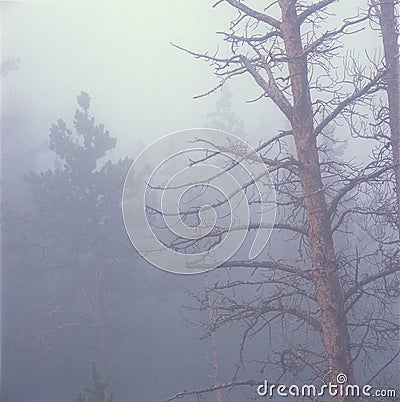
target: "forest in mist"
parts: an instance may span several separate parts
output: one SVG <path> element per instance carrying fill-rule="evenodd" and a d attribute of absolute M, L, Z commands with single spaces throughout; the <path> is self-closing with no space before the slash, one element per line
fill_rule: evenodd
<path fill-rule="evenodd" d="M 395 402 L 400 400 L 399 286 L 400 272 L 400 123 L 399 0 L 308 0 L 244 1 L 157 0 L 113 2 L 1 2 L 1 285 L 1 402 L 168 402 L 172 401 L 237 402 L 267 399 L 257 391 L 262 384 L 289 386 L 336 384 L 370 385 L 372 395 L 283 395 L 276 392 L 271 399 L 295 401 L 348 402 L 369 400 Z M 192 275 L 179 275 L 157 265 L 133 244 L 124 209 L 128 173 L 145 149 L 168 134 L 201 127 L 194 151 L 177 155 L 171 147 L 171 160 L 159 166 L 148 185 L 143 213 L 156 236 L 163 234 L 162 246 L 180 254 L 213 253 L 234 233 L 241 232 L 247 237 L 217 268 Z M 198 227 L 205 205 L 217 212 L 215 227 L 200 239 L 179 236 L 168 224 L 169 214 L 162 207 L 162 196 L 178 171 L 218 165 L 218 179 L 235 181 L 250 210 L 247 224 L 234 218 L 230 197 L 213 187 L 215 177 L 199 177 L 200 189 L 179 199 L 178 223 Z M 254 259 L 248 250 L 265 227 L 257 220 L 262 214 L 267 194 L 258 194 L 258 182 L 271 181 L 273 190 L 275 222 L 268 222 L 268 244 Z M 224 143 L 207 145 L 207 132 L 218 133 Z M 269 172 L 263 177 L 237 171 L 241 167 Z M 230 141 L 223 133 L 233 134 L 238 141 Z"/>

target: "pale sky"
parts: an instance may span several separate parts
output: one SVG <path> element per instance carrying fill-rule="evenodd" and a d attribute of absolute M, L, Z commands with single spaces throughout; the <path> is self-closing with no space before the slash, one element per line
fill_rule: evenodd
<path fill-rule="evenodd" d="M 71 121 L 76 104 L 75 99 L 81 90 L 89 92 L 92 98 L 92 112 L 118 139 L 122 154 L 140 139 L 143 144 L 173 131 L 204 125 L 206 114 L 212 110 L 219 95 L 195 101 L 193 96 L 208 90 L 217 82 L 207 64 L 181 52 L 171 46 L 170 41 L 200 51 L 214 51 L 222 41 L 215 32 L 227 26 L 231 10 L 226 7 L 211 8 L 213 2 L 208 0 L 180 0 L 168 1 L 156 1 L 82 2 L 23 2 L 3 5 L 2 38 L 2 57 L 17 57 L 21 59 L 20 71 L 8 75 L 3 84 L 4 98 L 8 103 L 8 108 L 16 108 L 28 114 L 34 130 L 41 133 L 39 138 L 46 138 L 50 126 L 58 117 Z M 235 96 L 235 101 L 244 105 L 244 101 L 258 94 L 258 89 L 252 85 L 247 89 L 242 82 L 240 90 Z M 252 114 L 255 109 L 253 105 L 247 107 Z"/>
<path fill-rule="evenodd" d="M 212 69 L 205 63 L 179 51 L 171 46 L 170 41 L 194 50 L 212 52 L 222 45 L 222 38 L 215 32 L 227 29 L 233 10 L 225 4 L 212 9 L 213 0 L 133 0 L 128 1 L 40 1 L 1 3 L 2 15 L 2 58 L 13 57 L 22 59 L 20 70 L 8 75 L 3 84 L 3 99 L 9 111 L 20 111 L 30 123 L 31 136 L 46 142 L 50 125 L 59 118 L 71 122 L 76 105 L 75 99 L 81 90 L 89 92 L 92 98 L 92 112 L 118 139 L 118 155 L 132 154 L 140 141 L 143 146 L 173 131 L 195 127 L 204 126 L 206 114 L 213 110 L 219 94 L 200 100 L 193 100 L 193 96 L 208 90 L 217 82 Z M 257 97 L 261 92 L 250 79 L 243 77 L 230 83 L 236 106 L 248 132 L 253 132 L 259 126 L 261 115 L 264 122 L 271 123 L 271 136 L 277 128 L 285 128 L 283 119 L 275 107 L 265 101 L 249 104 L 244 101 Z M 358 6 L 349 3 L 349 10 L 343 10 L 343 6 L 337 11 L 344 16 L 353 14 Z M 263 133 L 258 136 L 265 139 L 268 133 Z M 368 46 L 376 46 L 370 40 Z"/>

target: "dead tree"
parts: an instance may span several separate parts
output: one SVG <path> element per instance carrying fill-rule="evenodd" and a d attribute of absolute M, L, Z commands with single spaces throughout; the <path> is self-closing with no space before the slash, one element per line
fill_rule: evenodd
<path fill-rule="evenodd" d="M 371 62 L 370 68 L 362 67 L 350 56 L 343 72 L 338 72 L 335 63 L 345 60 L 341 48 L 346 47 L 346 37 L 367 27 L 374 6 L 365 5 L 365 9 L 353 17 L 347 17 L 333 29 L 331 23 L 339 20 L 330 12 L 336 0 L 321 0 L 314 3 L 292 0 L 277 0 L 256 9 L 239 0 L 219 0 L 214 6 L 226 3 L 237 12 L 227 32 L 221 32 L 227 45 L 228 55 L 200 53 L 176 46 L 195 57 L 210 63 L 220 81 L 214 88 L 201 96 L 209 95 L 234 77 L 249 75 L 261 92 L 259 98 L 268 98 L 279 110 L 290 128 L 261 143 L 257 149 L 274 178 L 277 194 L 278 220 L 275 224 L 277 241 L 285 241 L 289 250 L 298 250 L 294 255 L 269 252 L 264 260 L 230 260 L 223 265 L 229 272 L 227 280 L 210 286 L 207 297 L 197 296 L 200 309 L 210 305 L 210 299 L 215 310 L 213 326 L 221 327 L 229 323 L 239 322 L 245 325 L 239 359 L 243 367 L 246 342 L 287 317 L 292 317 L 301 339 L 306 339 L 303 345 L 279 351 L 279 359 L 268 356 L 253 362 L 259 365 L 261 373 L 269 366 L 280 367 L 282 375 L 277 380 L 286 374 L 289 358 L 296 363 L 297 373 L 307 373 L 309 379 L 336 382 L 338 373 L 347 373 L 349 383 L 355 384 L 358 377 L 355 369 L 359 364 L 369 365 L 373 351 L 386 351 L 391 356 L 372 374 L 374 380 L 398 358 L 398 319 L 394 306 L 398 297 L 399 243 L 398 233 L 384 226 L 390 213 L 381 206 L 393 197 L 392 172 L 397 169 L 395 151 L 396 121 L 392 127 L 393 159 L 378 151 L 369 160 L 339 159 L 334 153 L 340 141 L 355 133 L 356 122 L 371 105 L 370 99 L 379 94 L 395 71 L 393 57 L 384 64 Z M 233 380 L 220 385 L 195 391 L 176 393 L 176 397 L 254 384 L 254 379 L 240 380 L 236 371 Z M 250 269 L 251 278 L 232 278 L 232 268 Z M 381 203 L 370 205 L 371 193 L 380 195 Z M 339 402 L 352 399 L 336 395 L 332 400 Z M 250 289 L 252 296 L 245 296 L 239 291 L 244 288 Z M 393 91 L 391 103 L 395 109 L 397 92 Z M 365 309 L 363 302 L 373 303 L 373 308 Z M 386 47 L 394 46 L 392 40 L 386 39 Z M 382 13 L 392 13 L 392 9 L 384 11 L 385 5 L 381 4 Z M 377 141 L 376 147 L 382 152 L 382 142 Z M 337 137 L 334 131 L 343 126 Z M 216 230 L 214 236 L 221 236 L 221 231 Z M 210 329 L 206 320 L 202 326 Z"/>
<path fill-rule="evenodd" d="M 385 89 L 387 93 L 387 104 L 382 107 L 378 116 L 378 126 L 384 125 L 388 126 L 390 131 L 388 136 L 384 135 L 387 130 L 383 127 L 380 134 L 384 140 L 388 141 L 391 146 L 394 166 L 394 172 L 396 189 L 397 207 L 397 216 L 400 231 L 400 61 L 398 39 L 399 39 L 398 22 L 396 15 L 396 7 L 399 3 L 395 0 L 382 0 L 373 2 L 374 7 L 382 37 L 384 56 L 384 61 L 386 69 L 385 80 Z"/>

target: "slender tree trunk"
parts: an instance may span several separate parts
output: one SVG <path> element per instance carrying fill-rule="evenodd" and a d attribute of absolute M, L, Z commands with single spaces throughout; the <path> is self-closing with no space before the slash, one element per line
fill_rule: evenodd
<path fill-rule="evenodd" d="M 218 359 L 217 344 L 216 333 L 214 329 L 212 329 L 211 334 L 211 347 L 212 359 L 213 381 L 215 386 L 219 385 L 219 364 Z M 205 284 L 205 294 L 207 302 L 209 317 L 211 325 L 215 324 L 214 323 L 214 311 L 209 297 L 209 293 L 207 292 L 208 288 L 208 278 L 206 275 Z M 223 402 L 223 397 L 221 389 L 216 389 L 216 402 Z"/>
<path fill-rule="evenodd" d="M 284 317 L 284 320 L 282 324 L 282 328 L 283 342 L 285 348 L 290 350 L 294 348 L 295 343 L 294 339 L 293 322 L 294 322 L 293 317 Z M 292 365 L 293 356 L 290 356 L 290 361 L 289 366 L 286 370 L 285 380 L 287 384 L 296 384 L 296 369 Z M 288 399 L 290 401 L 295 402 L 297 401 L 296 397 L 290 396 Z"/>
<path fill-rule="evenodd" d="M 335 250 L 331 230 L 330 219 L 324 193 L 317 144 L 314 134 L 313 112 L 309 85 L 307 60 L 303 53 L 300 29 L 300 23 L 296 10 L 296 2 L 292 0 L 279 0 L 282 13 L 282 20 L 281 29 L 285 46 L 291 80 L 293 101 L 292 131 L 294 136 L 297 154 L 300 165 L 300 176 L 308 224 L 308 232 L 311 249 L 312 264 L 316 296 L 321 311 L 320 320 L 322 327 L 322 335 L 331 381 L 336 382 L 336 376 L 340 373 L 346 373 L 349 379 L 353 379 L 348 330 L 344 310 L 343 296 L 335 259 Z M 346 400 L 339 396 L 333 399 L 337 402 Z"/>
<path fill-rule="evenodd" d="M 101 378 L 105 379 L 109 377 L 109 371 L 108 352 L 104 319 L 104 309 L 102 297 L 103 293 L 103 269 L 101 265 L 102 264 L 98 264 L 96 270 L 96 276 L 94 286 L 94 317 L 97 330 L 98 343 L 99 359 L 99 369 Z M 108 385 L 105 391 L 106 401 L 110 397 L 111 393 L 111 387 Z"/>
<path fill-rule="evenodd" d="M 396 184 L 397 210 L 397 219 L 400 231 L 400 90 L 399 79 L 400 73 L 399 50 L 398 42 L 399 36 L 397 26 L 397 19 L 395 13 L 395 0 L 379 0 L 379 8 L 378 13 L 384 48 L 384 54 L 387 72 L 386 78 L 388 101 L 390 130 L 394 164 L 395 164 L 394 172 Z"/>

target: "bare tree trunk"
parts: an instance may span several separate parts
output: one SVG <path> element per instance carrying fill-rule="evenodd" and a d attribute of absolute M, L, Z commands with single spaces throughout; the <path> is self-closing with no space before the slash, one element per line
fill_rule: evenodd
<path fill-rule="evenodd" d="M 97 265 L 96 271 L 96 275 L 94 287 L 94 318 L 97 331 L 98 342 L 99 360 L 99 370 L 102 378 L 106 379 L 109 375 L 109 371 L 108 352 L 104 319 L 104 312 L 102 296 L 103 292 L 103 269 L 101 265 Z M 109 384 L 105 391 L 106 401 L 110 397 L 111 393 L 111 388 Z"/>
<path fill-rule="evenodd" d="M 400 73 L 399 54 L 397 22 L 395 11 L 395 0 L 379 0 L 379 9 L 378 13 L 384 48 L 384 54 L 387 72 L 386 78 L 387 88 L 389 115 L 389 121 L 391 133 L 391 139 L 394 163 L 395 165 L 394 171 L 396 184 L 397 210 L 397 218 L 400 231 L 400 90 L 399 79 Z"/>
<path fill-rule="evenodd" d="M 103 269 L 100 263 L 98 263 L 95 269 L 95 274 L 92 285 L 92 289 L 82 288 L 82 294 L 85 299 L 88 306 L 91 310 L 96 332 L 97 342 L 98 360 L 96 364 L 98 367 L 101 379 L 107 379 L 109 376 L 109 367 L 107 341 L 104 318 L 103 293 Z M 105 392 L 106 401 L 108 400 L 111 394 L 111 387 L 107 385 Z"/>
<path fill-rule="evenodd" d="M 102 277 L 101 268 L 96 272 L 97 280 L 95 291 L 95 321 L 98 333 L 99 356 L 100 360 L 99 362 L 101 371 L 103 376 L 109 374 L 105 371 L 107 371 L 107 353 L 105 332 L 104 321 L 101 296 L 102 289 Z"/>
<path fill-rule="evenodd" d="M 293 323 L 294 321 L 292 316 L 288 318 L 284 317 L 282 324 L 282 329 L 283 343 L 286 349 L 292 350 L 295 344 L 294 340 Z M 285 374 L 286 383 L 291 384 L 296 384 L 296 370 L 293 366 L 293 361 L 290 361 L 289 365 L 286 369 L 286 376 Z M 298 400 L 293 395 L 288 398 L 289 401 L 295 402 Z"/>
<path fill-rule="evenodd" d="M 330 160 L 329 150 L 318 146 L 317 137 L 338 118 L 344 118 L 351 127 L 353 118 L 361 115 L 354 107 L 368 105 L 372 95 L 381 91 L 382 71 L 373 65 L 373 75 L 364 77 L 345 67 L 345 78 L 336 78 L 330 59 L 338 57 L 335 53 L 341 37 L 350 34 L 368 20 L 370 14 L 359 11 L 355 17 L 343 19 L 343 24 L 335 29 L 324 31 L 323 26 L 330 16 L 326 8 L 337 1 L 323 0 L 301 2 L 294 0 L 279 0 L 271 3 L 271 8 L 278 5 L 282 11 L 279 19 L 260 10 L 262 5 L 251 2 L 255 8 L 240 0 L 220 0 L 214 4 L 228 3 L 239 12 L 224 35 L 231 48 L 230 56 L 197 53 L 176 45 L 176 47 L 196 57 L 208 61 L 220 78 L 219 84 L 201 96 L 206 96 L 224 85 L 226 81 L 240 75 L 250 74 L 262 91 L 261 97 L 270 99 L 290 123 L 291 129 L 266 142 L 260 149 L 267 154 L 266 148 L 273 143 L 277 145 L 277 150 L 270 149 L 272 158 L 265 158 L 265 163 L 276 174 L 278 191 L 282 199 L 282 216 L 289 211 L 289 225 L 285 218 L 274 226 L 301 235 L 300 248 L 305 241 L 309 247 L 310 263 L 306 254 L 301 252 L 301 261 L 311 265 L 305 279 L 303 266 L 278 267 L 275 261 L 230 261 L 225 265 L 272 269 L 271 277 L 266 277 L 264 284 L 281 283 L 274 278 L 277 271 L 284 275 L 284 286 L 316 304 L 316 308 L 291 308 L 291 293 L 287 294 L 276 288 L 280 304 L 275 304 L 275 298 L 265 298 L 260 290 L 261 307 L 255 305 L 252 317 L 277 311 L 293 315 L 310 325 L 321 334 L 323 350 L 318 354 L 319 364 L 314 357 L 309 361 L 300 358 L 295 361 L 303 367 L 318 368 L 319 379 L 337 383 L 339 373 L 346 374 L 350 385 L 355 383 L 351 352 L 353 347 L 356 360 L 364 350 L 367 343 L 364 339 L 359 347 L 351 342 L 346 314 L 363 295 L 366 286 L 397 271 L 395 266 L 366 275 L 365 279 L 359 280 L 358 267 L 354 270 L 351 262 L 345 262 L 341 265 L 346 288 L 343 287 L 333 235 L 341 227 L 354 225 L 357 213 L 377 217 L 381 216 L 372 208 L 352 209 L 359 187 L 367 182 L 374 191 L 384 173 L 392 170 L 387 151 L 379 155 L 379 169 L 372 172 L 373 165 L 369 164 L 362 168 L 351 162 L 338 163 Z M 388 87 L 390 108 L 395 110 L 391 115 L 391 126 L 395 163 L 400 162 L 398 55 L 396 25 L 393 0 L 372 0 L 377 7 L 387 2 L 380 18 L 388 23 L 385 50 L 392 60 L 387 60 L 388 80 L 397 80 Z M 213 301 L 213 309 L 228 322 L 239 322 L 244 320 L 236 311 L 249 313 L 251 302 Z M 293 136 L 297 156 L 283 149 L 280 135 Z M 287 272 L 295 272 L 299 280 L 308 282 L 304 286 L 290 283 L 285 276 Z M 364 328 L 363 320 L 353 314 L 350 325 Z M 399 207 L 400 165 L 396 165 L 397 201 Z M 333 398 L 334 402 L 353 401 L 357 398 L 337 395 Z M 230 282 L 214 288 L 218 294 L 233 287 Z M 292 224 L 300 209 L 303 214 L 300 226 Z M 325 75 L 328 80 L 326 84 L 308 71 Z M 238 309 L 226 318 L 227 304 Z M 318 320 L 310 320 L 309 311 L 318 314 Z M 294 184 L 293 189 L 287 190 L 287 179 Z M 247 285 L 246 281 L 238 281 L 234 286 Z M 346 241 L 357 237 L 348 232 Z M 305 349 L 305 354 L 313 357 L 313 351 Z M 386 221 L 386 217 L 376 218 L 376 222 Z M 386 314 L 387 306 L 382 302 L 382 311 Z M 191 393 L 176 393 L 174 398 Z M 216 389 L 211 387 L 202 391 L 211 392 Z M 326 92 L 320 99 L 317 91 Z M 332 186 L 332 174 L 337 178 Z M 299 180 L 301 185 L 301 190 L 296 187 Z M 283 140 L 285 146 L 293 146 Z M 289 196 L 295 199 L 287 202 Z M 377 312 L 376 319 L 381 320 Z M 239 381 L 235 385 L 244 385 Z"/>
<path fill-rule="evenodd" d="M 219 366 L 217 348 L 217 344 L 216 333 L 214 328 L 212 328 L 211 333 L 211 344 L 212 362 L 213 378 L 214 386 L 219 386 Z M 206 277 L 205 282 L 205 294 L 207 301 L 210 324 L 213 325 L 214 323 L 214 312 L 211 303 L 208 291 L 208 277 Z M 216 393 L 216 402 L 222 402 L 223 400 L 222 390 L 217 388 Z"/>
<path fill-rule="evenodd" d="M 336 376 L 340 373 L 346 373 L 349 379 L 353 378 L 348 331 L 345 317 L 342 291 L 335 261 L 335 251 L 331 231 L 330 219 L 324 193 L 316 138 L 314 134 L 313 112 L 309 85 L 307 60 L 303 50 L 300 29 L 300 23 L 296 10 L 296 3 L 291 0 L 279 0 L 282 13 L 282 19 L 281 30 L 284 40 L 292 88 L 293 104 L 292 129 L 300 166 L 300 176 L 308 224 L 308 232 L 311 250 L 313 274 L 316 292 L 316 298 L 321 310 L 321 316 L 322 336 L 331 380 L 336 382 Z M 335 401 L 343 401 L 342 397 L 336 397 Z"/>

